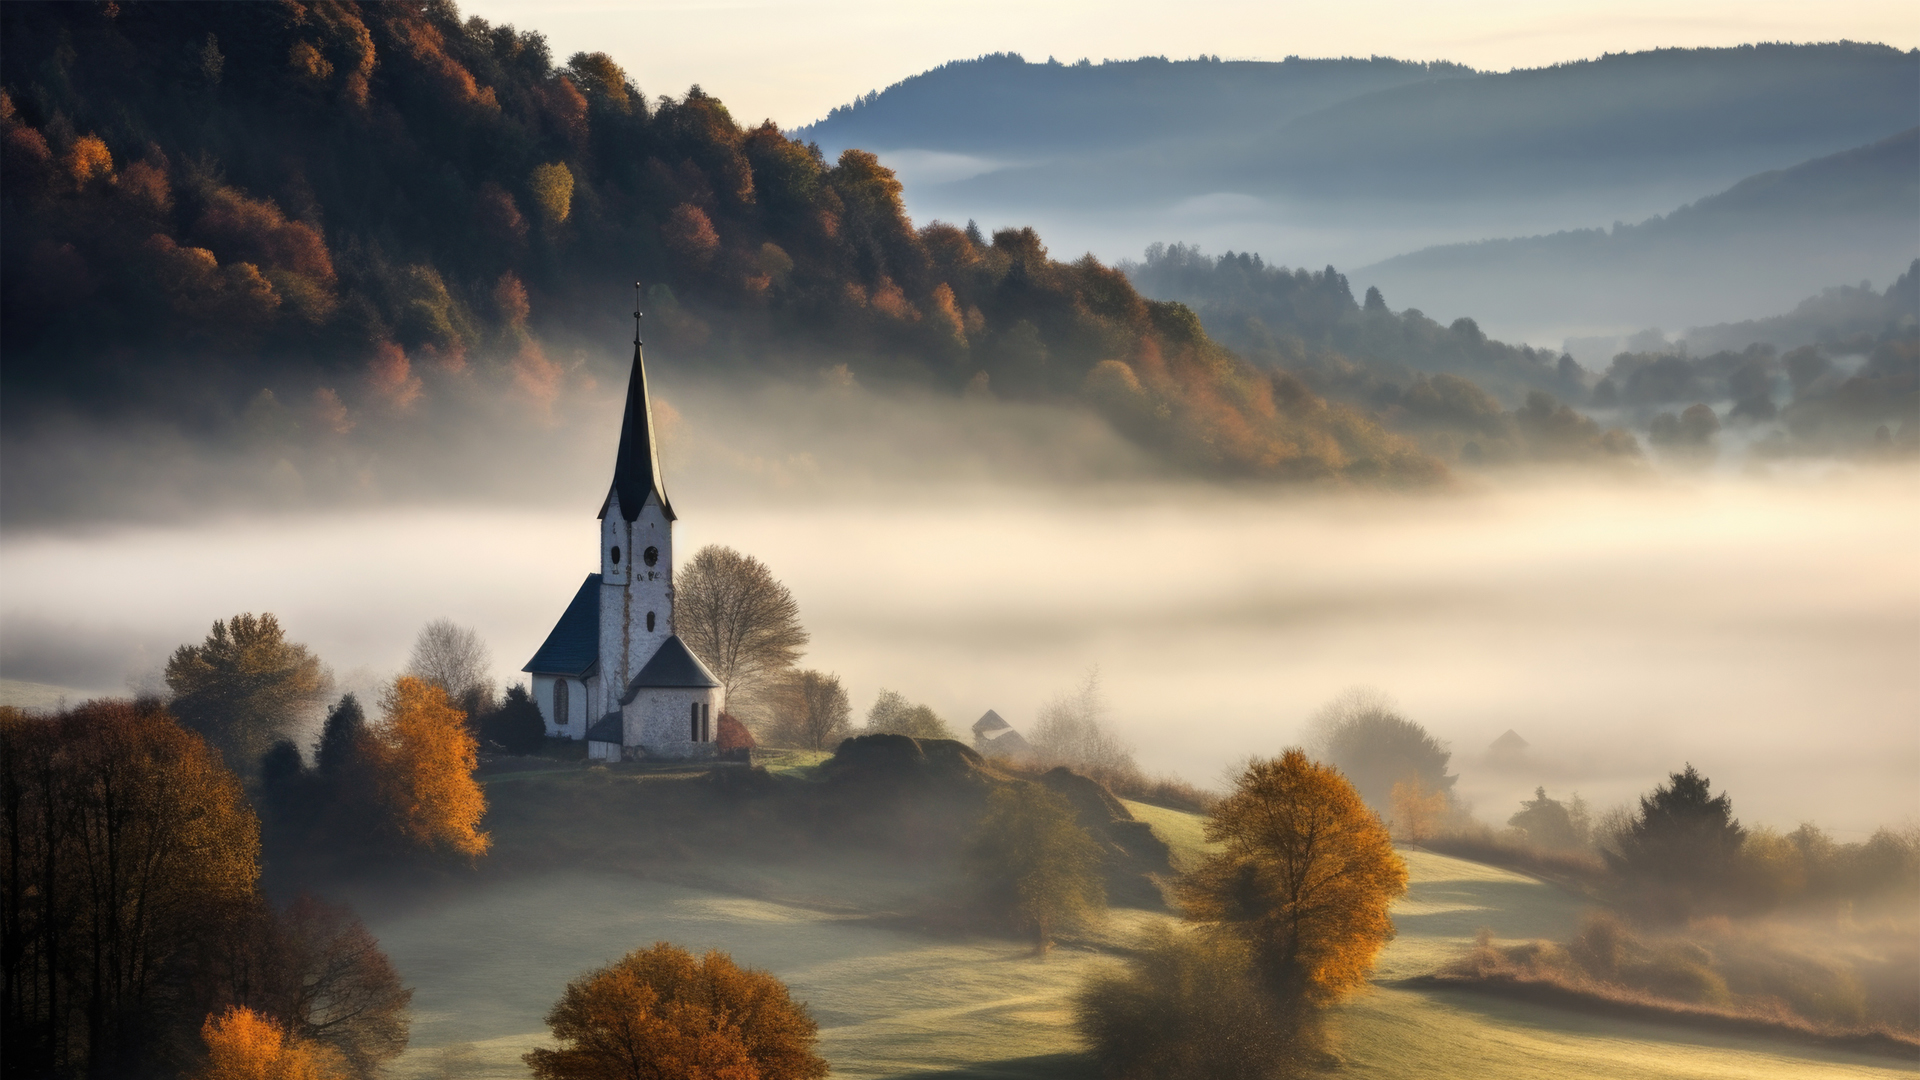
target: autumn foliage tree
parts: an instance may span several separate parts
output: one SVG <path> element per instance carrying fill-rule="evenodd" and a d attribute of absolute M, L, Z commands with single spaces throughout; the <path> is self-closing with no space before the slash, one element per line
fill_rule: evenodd
<path fill-rule="evenodd" d="M 400 676 L 381 701 L 385 722 L 372 730 L 376 795 L 384 813 L 383 826 L 408 845 L 427 850 L 439 850 L 475 858 L 489 850 L 491 838 L 478 827 L 486 808 L 484 793 L 472 775 L 477 763 L 477 742 L 465 723 L 465 714 L 450 702 L 445 691 L 414 676 Z"/>
<path fill-rule="evenodd" d="M 354 1075 L 336 1050 L 287 1031 L 269 1017 L 245 1007 L 235 1006 L 218 1015 L 209 1015 L 201 1031 L 207 1055 L 207 1065 L 191 1074 L 191 1080 L 353 1080 Z"/>
<path fill-rule="evenodd" d="M 1296 748 L 1275 759 L 1254 759 L 1211 813 L 1204 834 L 1222 849 L 1180 882 L 1179 893 L 1189 919 L 1235 935 L 1249 945 L 1257 973 L 1280 1001 L 1322 1007 L 1363 986 L 1378 952 L 1394 934 L 1388 905 L 1406 890 L 1407 872 L 1382 824 L 1337 769 L 1311 761 Z"/>
<path fill-rule="evenodd" d="M 254 770 L 264 753 L 300 716 L 320 703 L 331 682 L 330 676 L 306 646 L 289 641 L 277 618 L 269 612 L 256 616 L 249 613 L 215 622 L 202 645 L 180 645 L 166 665 L 165 678 L 172 695 L 171 710 L 189 727 L 203 734 L 237 772 Z"/>
<path fill-rule="evenodd" d="M 827 1075 L 827 1062 L 811 1051 L 818 1030 L 804 1003 L 794 1002 L 786 986 L 767 972 L 738 967 L 726 954 L 714 951 L 698 959 L 685 950 L 664 942 L 632 952 L 614 963 L 573 980 L 546 1018 L 560 1049 L 537 1048 L 524 1056 L 538 1080 L 811 1080 Z"/>

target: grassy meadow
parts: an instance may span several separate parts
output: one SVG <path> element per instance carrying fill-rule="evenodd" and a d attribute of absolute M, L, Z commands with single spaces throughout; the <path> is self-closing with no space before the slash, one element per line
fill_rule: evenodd
<path fill-rule="evenodd" d="M 1089 970 L 1112 960 L 1133 931 L 1160 913 L 1116 909 L 1107 927 L 1035 958 L 1023 942 L 941 933 L 914 916 L 919 897 L 958 891 L 950 870 L 848 848 L 776 859 L 719 850 L 646 858 L 660 838 L 620 812 L 582 819 L 571 789 L 594 785 L 687 783 L 689 774 L 604 775 L 608 770 L 570 770 L 495 776 L 488 784 L 500 864 L 406 889 L 368 884 L 350 896 L 416 993 L 412 1047 L 391 1071 L 397 1079 L 526 1077 L 519 1056 L 546 1039 L 542 1017 L 569 978 L 642 945 L 665 939 L 696 950 L 720 948 L 787 981 L 820 1022 L 820 1049 L 839 1077 L 1089 1077 L 1068 1020 L 1070 995 Z M 1338 1010 L 1333 1024 L 1343 1074 L 1368 1077 L 1583 1078 L 1824 1078 L 1914 1075 L 1915 1064 L 1786 1041 L 1572 1012 L 1466 992 L 1395 987 L 1394 981 L 1432 972 L 1465 949 L 1484 925 L 1504 939 L 1565 938 L 1579 921 L 1580 901 L 1555 887 L 1508 871 L 1416 850 L 1405 852 L 1413 884 L 1394 911 L 1400 937 L 1382 954 L 1376 988 Z M 1129 802 L 1175 850 L 1176 865 L 1189 865 L 1204 852 L 1199 818 L 1177 811 Z M 797 758 L 775 766 L 804 779 L 814 762 Z M 538 850 L 544 859 L 516 862 L 516 853 Z"/>

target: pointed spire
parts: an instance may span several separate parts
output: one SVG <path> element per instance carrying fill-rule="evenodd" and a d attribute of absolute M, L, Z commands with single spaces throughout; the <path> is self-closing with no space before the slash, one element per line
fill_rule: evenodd
<path fill-rule="evenodd" d="M 661 481 L 658 450 L 655 436 L 640 336 L 639 283 L 636 283 L 634 356 L 613 479 L 607 502 L 603 503 L 599 516 L 604 519 L 613 496 L 618 494 L 621 516 L 628 521 L 636 520 L 649 493 L 657 495 L 665 516 L 670 521 L 677 519 Z"/>

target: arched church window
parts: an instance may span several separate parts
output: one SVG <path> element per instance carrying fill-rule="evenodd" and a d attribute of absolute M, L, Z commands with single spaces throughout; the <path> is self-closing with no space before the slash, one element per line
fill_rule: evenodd
<path fill-rule="evenodd" d="M 646 628 L 650 633 L 655 629 L 656 617 L 655 612 L 649 611 L 646 615 Z"/>
<path fill-rule="evenodd" d="M 566 726 L 569 722 L 569 706 L 568 683 L 563 679 L 556 679 L 553 686 L 553 722 L 558 726 Z"/>
<path fill-rule="evenodd" d="M 643 553 L 643 559 L 646 565 L 650 567 L 656 565 L 659 557 L 658 547 L 648 546 Z"/>
<path fill-rule="evenodd" d="M 700 705 L 697 701 L 690 705 L 690 729 L 689 740 L 693 742 L 700 742 Z"/>
<path fill-rule="evenodd" d="M 611 557 L 613 564 L 618 565 L 622 553 L 618 545 L 612 547 L 611 552 Z"/>

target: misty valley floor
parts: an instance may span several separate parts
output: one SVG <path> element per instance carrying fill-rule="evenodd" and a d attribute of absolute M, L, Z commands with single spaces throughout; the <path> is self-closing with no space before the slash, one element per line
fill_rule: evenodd
<path fill-rule="evenodd" d="M 820 1020 L 820 1048 L 839 1077 L 1068 1077 L 1092 1075 L 1076 1057 L 1067 1008 L 1072 990 L 1090 969 L 1111 960 L 1091 947 L 1063 947 L 1041 962 L 1016 942 L 942 937 L 905 929 L 885 918 L 928 884 L 876 861 L 839 860 L 810 872 L 770 874 L 748 862 L 718 857 L 669 876 L 593 869 L 512 877 L 400 903 L 375 895 L 352 897 L 416 993 L 413 1046 L 392 1072 L 400 1080 L 452 1077 L 527 1077 L 519 1056 L 546 1039 L 542 1017 L 569 978 L 656 939 L 726 952 L 783 977 Z M 1771 1040 L 1569 1012 L 1465 993 L 1380 987 L 1342 1009 L 1334 1025 L 1344 1074 L 1373 1077 L 1540 1077 L 1642 1078 L 1891 1076 L 1920 1072 L 1895 1061 Z M 1383 955 L 1377 976 L 1383 983 L 1427 973 L 1457 954 L 1483 925 L 1505 938 L 1566 935 L 1581 910 L 1577 899 L 1529 877 L 1417 850 L 1407 854 L 1413 885 L 1394 913 L 1401 934 Z M 1177 848 L 1191 854 L 1199 832 L 1189 815 L 1135 806 Z M 1156 914 L 1122 909 L 1105 938 L 1119 941 Z"/>

